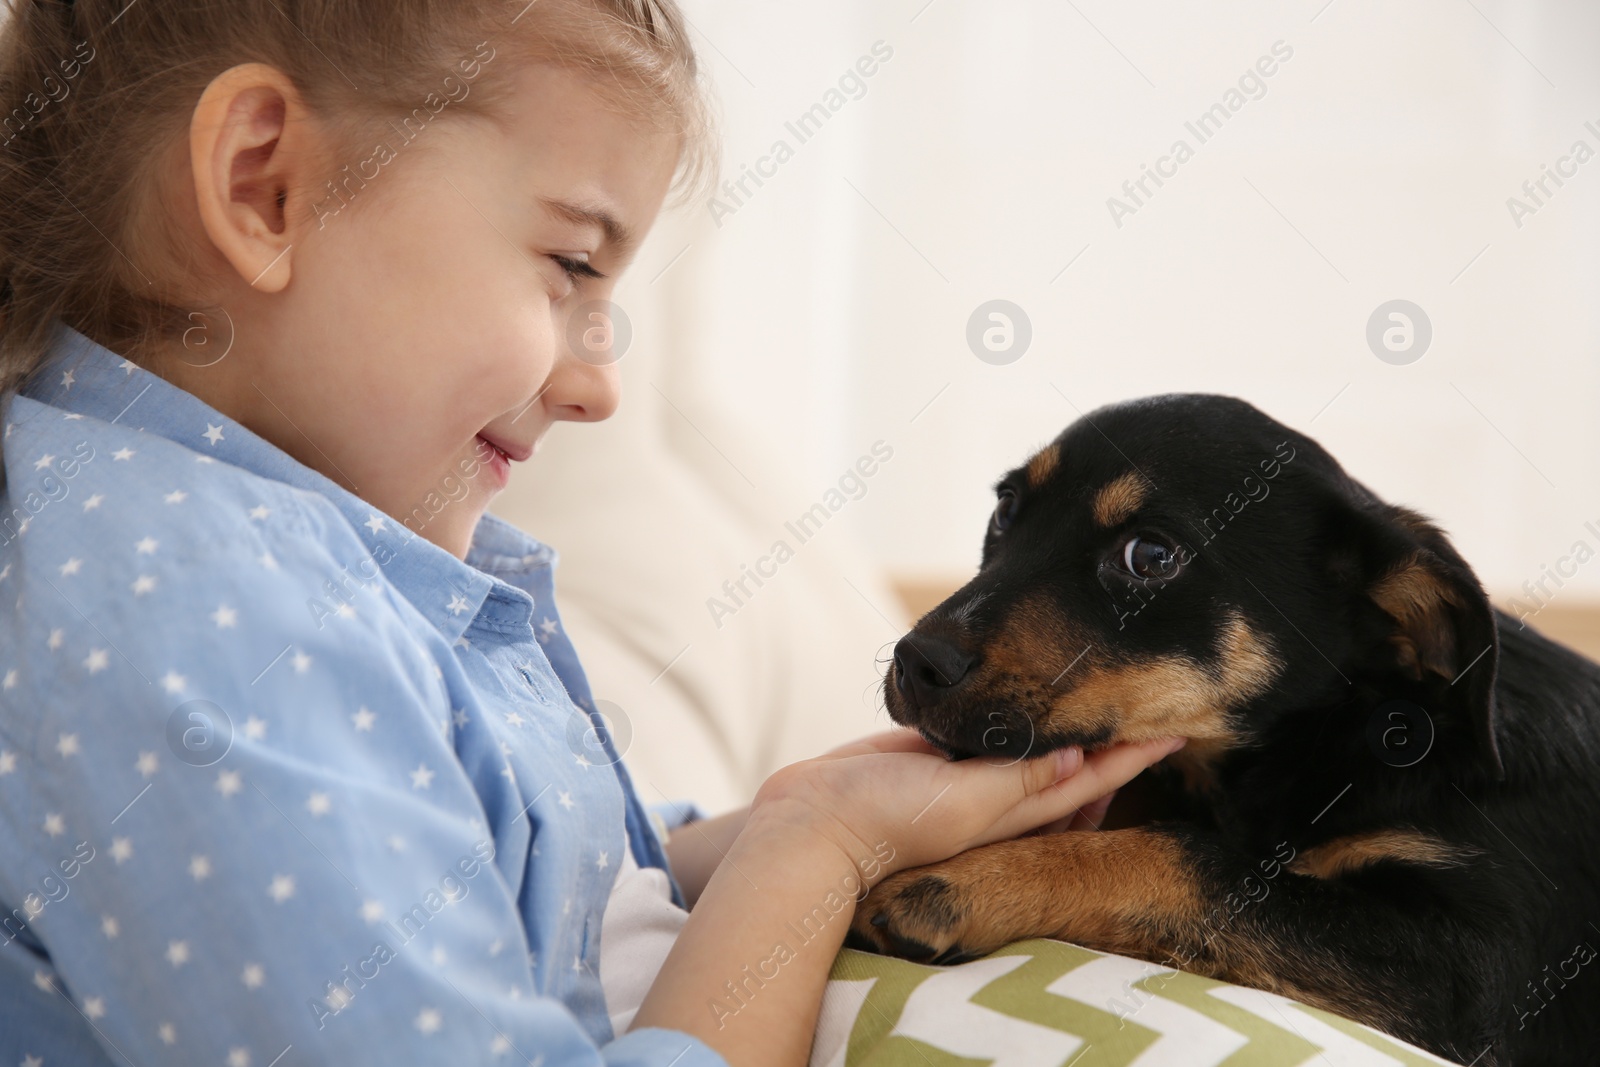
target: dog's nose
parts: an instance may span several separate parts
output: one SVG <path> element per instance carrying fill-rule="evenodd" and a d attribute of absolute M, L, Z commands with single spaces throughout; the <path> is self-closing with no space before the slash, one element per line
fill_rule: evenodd
<path fill-rule="evenodd" d="M 895 647 L 896 684 L 901 694 L 918 706 L 930 706 L 938 702 L 965 677 L 975 658 L 947 639 L 924 633 L 911 632 L 900 640 Z"/>

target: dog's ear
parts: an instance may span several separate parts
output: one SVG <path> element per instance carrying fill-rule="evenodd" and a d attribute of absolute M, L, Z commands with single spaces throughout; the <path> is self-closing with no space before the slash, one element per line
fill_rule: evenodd
<path fill-rule="evenodd" d="M 1438 527 L 1410 509 L 1374 501 L 1354 508 L 1342 508 L 1345 532 L 1339 539 L 1354 553 L 1340 555 L 1342 567 L 1360 582 L 1363 595 L 1395 624 L 1387 637 L 1399 669 L 1416 681 L 1431 680 L 1444 697 L 1445 711 L 1470 728 L 1481 763 L 1499 781 L 1506 777 L 1496 738 L 1495 683 L 1500 649 L 1492 606 L 1473 571 Z"/>

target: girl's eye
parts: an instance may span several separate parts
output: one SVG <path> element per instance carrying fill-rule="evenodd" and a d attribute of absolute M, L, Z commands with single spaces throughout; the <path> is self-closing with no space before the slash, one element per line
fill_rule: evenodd
<path fill-rule="evenodd" d="M 551 255 L 549 258 L 562 268 L 571 283 L 576 286 L 584 279 L 603 279 L 608 277 L 597 270 L 587 261 L 559 255 Z"/>
<path fill-rule="evenodd" d="M 1146 580 L 1172 578 L 1178 569 L 1177 555 L 1171 547 L 1161 542 L 1133 536 L 1124 547 L 1122 560 L 1125 570 L 1134 577 Z"/>
<path fill-rule="evenodd" d="M 992 526 L 997 533 L 1002 532 L 1009 527 L 1014 519 L 1018 504 L 1016 494 L 1008 489 L 1001 491 L 992 519 Z"/>

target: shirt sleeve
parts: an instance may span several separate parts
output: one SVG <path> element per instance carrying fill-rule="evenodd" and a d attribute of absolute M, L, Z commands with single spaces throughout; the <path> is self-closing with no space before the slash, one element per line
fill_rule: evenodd
<path fill-rule="evenodd" d="M 646 806 L 651 825 L 664 848 L 671 831 L 707 818 L 707 814 L 698 804 L 691 800 L 678 799 L 652 804 Z"/>
<path fill-rule="evenodd" d="M 61 624 L 43 628 L 24 689 L 35 703 L 25 716 L 9 712 L 0 742 L 22 757 L 0 781 L 0 898 L 24 916 L 0 933 L 0 967 L 33 970 L 11 1018 L 58 1017 L 88 1033 L 117 1063 L 316 1064 L 505 1064 L 724 1067 L 716 1051 L 683 1032 L 646 1028 L 599 1045 L 566 1006 L 536 989 L 518 895 L 547 891 L 517 856 L 497 855 L 483 807 L 450 743 L 451 708 L 438 660 L 451 654 L 440 636 L 433 648 L 402 616 L 409 605 L 382 582 L 368 582 L 336 617 L 307 610 L 329 582 L 344 583 L 368 554 L 352 532 L 329 531 L 315 512 L 284 494 L 264 520 L 162 527 L 159 547 L 142 554 L 135 531 L 105 530 L 106 552 L 78 564 L 85 578 L 61 589 L 73 604 L 47 604 L 48 587 L 29 594 Z M 50 874 L 65 892 L 38 892 Z"/>

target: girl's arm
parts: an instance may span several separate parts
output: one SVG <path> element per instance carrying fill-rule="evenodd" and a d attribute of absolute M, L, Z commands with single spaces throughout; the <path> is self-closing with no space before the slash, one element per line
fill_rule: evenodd
<path fill-rule="evenodd" d="M 746 807 L 711 818 L 684 824 L 671 831 L 665 847 L 674 877 L 678 882 L 689 907 L 694 908 L 714 871 L 726 856 L 746 823 L 750 809 Z"/>
<path fill-rule="evenodd" d="M 808 1057 L 825 983 L 864 890 L 896 870 L 928 864 L 978 845 L 1003 840 L 1067 815 L 1125 782 L 1174 749 L 1167 741 L 1115 747 L 1084 760 L 1076 748 L 1006 767 L 976 760 L 950 764 L 913 737 L 893 733 L 782 770 L 761 787 L 743 830 L 713 875 L 634 1020 L 633 1028 L 658 1027 L 686 1032 L 707 1043 L 733 1065 L 804 1064 Z"/>

